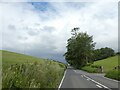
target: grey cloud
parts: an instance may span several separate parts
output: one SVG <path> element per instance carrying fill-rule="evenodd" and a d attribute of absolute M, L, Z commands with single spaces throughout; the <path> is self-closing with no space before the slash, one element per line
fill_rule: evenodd
<path fill-rule="evenodd" d="M 29 39 L 27 38 L 29 37 L 18 36 L 18 39 L 25 40 Z"/>
<path fill-rule="evenodd" d="M 15 25 L 10 25 L 12 24 L 8 25 L 8 28 L 11 30 L 16 30 L 16 29 Z"/>
<path fill-rule="evenodd" d="M 26 54 L 35 56 L 40 58 L 51 59 L 63 62 L 65 63 L 66 62 L 63 56 L 63 53 L 58 53 L 60 52 L 57 53 L 52 51 L 52 49 L 50 49 L 50 51 L 42 49 L 41 47 L 41 49 L 35 48 L 31 50 L 24 51 Z"/>
<path fill-rule="evenodd" d="M 28 34 L 32 36 L 38 35 L 39 33 L 39 31 L 35 30 L 31 30 L 33 31 L 28 31 Z"/>
<path fill-rule="evenodd" d="M 48 32 L 52 32 L 55 31 L 55 28 L 51 26 L 45 26 L 41 29 Z"/>

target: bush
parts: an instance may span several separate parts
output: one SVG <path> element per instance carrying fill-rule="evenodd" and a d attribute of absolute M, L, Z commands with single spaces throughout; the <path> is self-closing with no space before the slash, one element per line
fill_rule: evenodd
<path fill-rule="evenodd" d="M 100 65 L 96 65 L 88 64 L 80 69 L 82 69 L 82 70 L 92 73 L 102 73 L 102 70 Z"/>
<path fill-rule="evenodd" d="M 90 66 L 85 66 L 81 68 L 82 70 L 92 73 L 96 73 L 97 72 L 97 68 L 93 68 Z"/>
<path fill-rule="evenodd" d="M 120 71 L 116 70 L 112 70 L 112 71 L 107 72 L 105 76 L 106 77 L 113 79 L 118 80 L 120 81 Z"/>
<path fill-rule="evenodd" d="M 16 64 L 12 65 L 8 68 L 4 69 L 2 75 L 3 75 L 2 82 L 3 80 L 2 84 L 2 88 L 57 88 L 60 81 L 62 77 L 64 72 L 64 67 L 63 69 L 62 63 L 60 67 L 59 64 L 55 62 L 51 62 L 47 61 L 46 62 L 41 64 L 37 62 L 32 63 Z"/>
<path fill-rule="evenodd" d="M 99 65 L 91 65 L 91 67 L 96 68 L 101 68 L 101 66 Z"/>

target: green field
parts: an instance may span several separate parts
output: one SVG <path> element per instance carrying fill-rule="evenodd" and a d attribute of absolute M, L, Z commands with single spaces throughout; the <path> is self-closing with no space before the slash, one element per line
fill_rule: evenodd
<path fill-rule="evenodd" d="M 90 64 L 81 68 L 82 70 L 92 73 L 105 73 L 105 76 L 112 79 L 120 80 L 120 71 L 118 69 L 118 64 L 119 66 L 118 61 L 119 63 L 118 59 L 119 61 L 118 57 L 119 57 L 117 54 L 116 56 L 110 57 L 109 58 L 97 61 L 96 61 L 92 64 Z M 99 68 L 102 66 L 103 66 L 103 72 L 102 69 Z M 114 68 L 117 67 L 116 69 Z"/>
<path fill-rule="evenodd" d="M 118 66 L 118 55 L 116 56 L 110 57 L 102 60 L 96 61 L 92 64 L 82 67 L 81 69 L 87 71 L 87 72 L 96 73 L 100 73 L 98 72 L 99 68 L 96 68 L 102 66 L 103 68 L 103 72 L 106 73 L 110 71 L 116 69 L 114 68 Z"/>
<path fill-rule="evenodd" d="M 118 67 L 118 56 L 114 56 L 112 57 L 98 61 L 94 62 L 93 66 L 94 65 L 104 66 L 103 67 L 104 72 L 107 72 L 114 69 L 117 65 Z"/>
<path fill-rule="evenodd" d="M 0 52 L 2 52 L 2 73 L 3 77 L 2 78 L 2 88 L 57 88 L 60 82 L 63 75 L 64 71 L 66 67 L 65 64 L 58 62 L 47 60 L 40 58 L 38 58 L 22 54 L 6 51 L 1 51 Z"/>

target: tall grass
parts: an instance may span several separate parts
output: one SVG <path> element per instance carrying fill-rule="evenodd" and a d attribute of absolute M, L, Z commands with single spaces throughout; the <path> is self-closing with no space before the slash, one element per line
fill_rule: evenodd
<path fill-rule="evenodd" d="M 113 79 L 118 80 L 120 81 L 120 71 L 118 70 L 112 70 L 108 72 L 107 72 L 105 76 L 106 77 Z"/>
<path fill-rule="evenodd" d="M 3 57 L 3 66 L 2 77 L 3 75 L 2 80 L 2 88 L 57 88 L 62 78 L 65 68 L 66 68 L 64 64 L 62 63 L 46 60 L 38 60 L 35 58 L 34 58 L 31 60 L 29 62 L 28 58 L 27 61 L 24 60 L 26 58 L 21 58 L 24 57 L 29 58 L 27 57 L 29 56 L 18 55 L 17 54 L 18 58 L 18 61 L 16 56 L 15 58 L 14 55 L 17 55 L 13 53 L 12 54 L 8 53 L 11 55 L 13 55 L 13 56 L 7 56 L 9 57 L 10 57 L 9 59 L 5 58 L 7 57 L 5 54 L 7 53 L 5 51 Z M 13 57 L 17 60 L 12 60 L 13 58 Z M 23 59 L 21 62 L 20 60 L 22 59 Z M 19 61 L 19 57 L 20 59 Z M 35 59 L 37 60 L 34 60 Z"/>
<path fill-rule="evenodd" d="M 62 77 L 63 76 L 64 68 L 62 68 L 58 65 L 51 62 L 47 63 L 49 62 L 43 63 L 45 64 L 40 64 L 36 62 L 32 63 L 28 63 L 20 64 L 11 65 L 8 69 L 7 67 L 4 71 L 3 69 L 2 87 L 5 88 L 57 88 Z"/>

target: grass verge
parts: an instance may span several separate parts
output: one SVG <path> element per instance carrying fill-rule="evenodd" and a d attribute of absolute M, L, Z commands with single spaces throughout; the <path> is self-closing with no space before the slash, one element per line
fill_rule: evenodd
<path fill-rule="evenodd" d="M 65 64 L 58 62 L 48 60 L 44 60 L 40 58 L 37 58 L 29 56 L 22 54 L 15 53 L 6 51 L 2 51 L 2 59 L 3 65 L 2 76 L 2 88 L 18 88 L 16 89 L 23 88 L 56 88 L 58 87 L 61 80 L 63 76 L 64 72 L 66 68 Z"/>
<path fill-rule="evenodd" d="M 88 72 L 91 73 L 100 73 L 102 71 L 98 68 L 100 67 L 98 66 L 93 65 L 95 66 L 92 65 L 88 65 L 90 66 L 85 66 L 80 69 Z"/>
<path fill-rule="evenodd" d="M 106 77 L 113 79 L 118 80 L 120 81 L 120 71 L 116 70 L 112 70 L 108 72 L 107 72 L 105 76 Z"/>
<path fill-rule="evenodd" d="M 120 80 L 120 72 L 117 67 L 116 69 L 114 68 L 119 66 L 118 63 L 118 57 L 120 57 L 119 55 L 117 55 L 106 59 L 105 59 L 93 62 L 95 63 L 93 64 L 88 64 L 88 65 L 81 68 L 81 69 L 90 73 L 101 73 L 101 72 L 105 73 L 105 77 L 112 78 L 110 79 Z M 99 68 L 103 66 L 103 69 Z"/>

